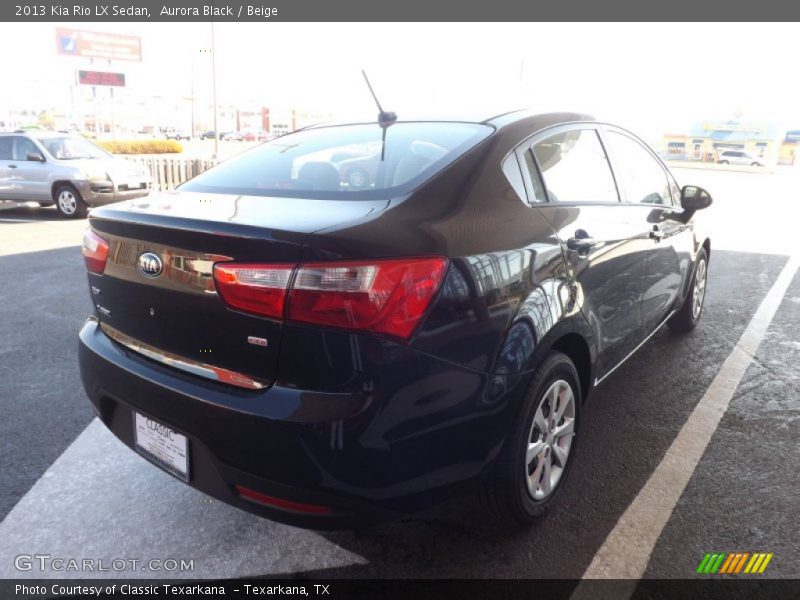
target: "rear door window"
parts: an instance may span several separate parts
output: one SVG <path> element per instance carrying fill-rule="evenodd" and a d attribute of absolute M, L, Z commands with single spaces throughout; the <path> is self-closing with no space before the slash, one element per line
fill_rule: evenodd
<path fill-rule="evenodd" d="M 399 122 L 382 129 L 378 124 L 366 124 L 313 128 L 283 136 L 227 161 L 184 184 L 180 190 L 203 192 L 248 195 L 302 197 L 324 199 L 384 197 L 409 191 L 451 163 L 495 131 L 490 127 L 482 124 L 447 122 Z"/>
<path fill-rule="evenodd" d="M 548 199 L 552 202 L 619 202 L 619 197 L 607 157 L 596 130 L 592 129 L 575 129 L 553 135 L 538 142 L 533 146 L 533 152 L 546 189 Z"/>
<path fill-rule="evenodd" d="M 524 152 L 524 162 L 530 185 L 532 192 L 533 200 L 536 202 L 547 202 L 547 196 L 539 169 L 534 158 L 533 150 L 531 149 Z"/>

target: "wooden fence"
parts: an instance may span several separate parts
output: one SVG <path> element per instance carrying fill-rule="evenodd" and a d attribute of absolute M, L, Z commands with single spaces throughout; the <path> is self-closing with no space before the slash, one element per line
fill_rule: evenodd
<path fill-rule="evenodd" d="M 214 166 L 217 161 L 210 159 L 196 159 L 155 156 L 136 156 L 118 155 L 143 167 L 150 173 L 153 179 L 153 191 L 162 191 L 173 190 L 177 185 Z"/>

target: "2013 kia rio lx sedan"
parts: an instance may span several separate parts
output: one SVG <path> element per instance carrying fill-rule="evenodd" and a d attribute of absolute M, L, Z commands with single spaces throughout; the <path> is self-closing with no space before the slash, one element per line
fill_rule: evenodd
<path fill-rule="evenodd" d="M 101 420 L 127 445 L 182 480 L 216 498 L 270 518 L 314 528 L 348 527 L 426 508 L 458 494 L 479 490 L 488 507 L 504 518 L 526 524 L 543 514 L 565 483 L 579 438 L 582 406 L 592 390 L 665 323 L 684 332 L 696 326 L 703 306 L 710 241 L 692 216 L 712 201 L 701 187 L 680 188 L 660 160 L 632 134 L 582 115 L 515 112 L 476 122 L 405 121 L 313 127 L 273 140 L 203 173 L 172 192 L 92 210 L 83 248 L 95 313 L 80 331 L 80 367 L 85 388 Z M 377 156 L 377 173 L 368 188 L 349 189 L 330 159 L 345 152 Z"/>

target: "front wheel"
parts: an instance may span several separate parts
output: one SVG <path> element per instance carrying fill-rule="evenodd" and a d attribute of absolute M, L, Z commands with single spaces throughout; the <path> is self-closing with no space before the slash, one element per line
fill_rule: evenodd
<path fill-rule="evenodd" d="M 729 161 L 725 160 L 722 160 L 718 162 L 721 164 L 725 164 L 725 165 L 729 164 Z"/>
<path fill-rule="evenodd" d="M 54 198 L 56 205 L 58 211 L 62 217 L 72 219 L 85 217 L 89 208 L 85 203 L 80 194 L 73 186 L 66 184 L 58 187 L 54 193 Z"/>
<path fill-rule="evenodd" d="M 557 493 L 562 488 L 572 463 L 571 458 L 575 451 L 581 406 L 581 392 L 577 370 L 571 360 L 561 352 L 552 352 L 535 371 L 512 432 L 506 441 L 493 473 L 481 491 L 481 501 L 489 511 L 502 519 L 522 524 L 530 524 L 543 516 L 552 504 Z"/>
<path fill-rule="evenodd" d="M 668 326 L 676 331 L 683 332 L 687 332 L 693 330 L 699 322 L 704 304 L 707 280 L 707 273 L 708 257 L 705 249 L 701 247 L 697 257 L 695 270 L 691 285 L 690 290 L 682 306 L 668 322 Z"/>

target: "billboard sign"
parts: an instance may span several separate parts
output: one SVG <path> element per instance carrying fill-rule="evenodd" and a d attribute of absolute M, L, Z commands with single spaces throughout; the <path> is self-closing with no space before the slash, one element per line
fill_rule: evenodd
<path fill-rule="evenodd" d="M 78 70 L 78 83 L 83 85 L 125 87 L 125 74 L 123 73 L 96 71 Z"/>
<path fill-rule="evenodd" d="M 63 55 L 87 58 L 92 58 L 116 60 L 141 61 L 141 42 L 140 37 L 120 34 L 110 34 L 62 28 L 56 28 L 56 36 L 57 52 Z"/>

